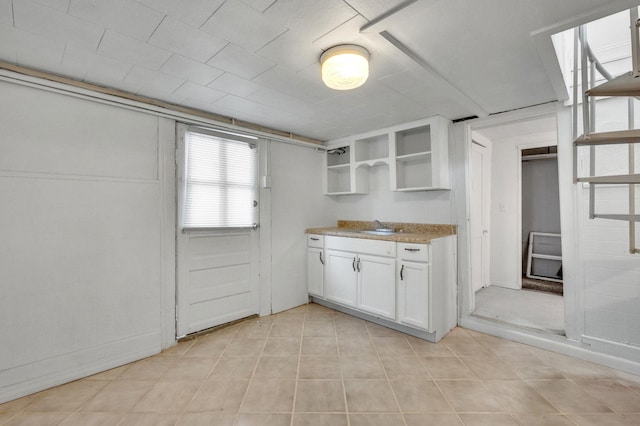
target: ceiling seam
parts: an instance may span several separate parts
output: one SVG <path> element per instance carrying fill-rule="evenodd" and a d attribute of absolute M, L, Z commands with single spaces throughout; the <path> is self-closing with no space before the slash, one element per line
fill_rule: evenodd
<path fill-rule="evenodd" d="M 442 83 L 450 88 L 464 104 L 480 117 L 485 117 L 489 114 L 486 110 L 460 89 L 444 77 L 431 66 L 421 57 L 388 32 L 383 30 L 379 34 L 390 43 L 414 62 Z"/>

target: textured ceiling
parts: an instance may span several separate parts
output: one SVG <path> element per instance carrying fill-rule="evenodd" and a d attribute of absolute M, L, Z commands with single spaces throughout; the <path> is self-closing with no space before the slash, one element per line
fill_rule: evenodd
<path fill-rule="evenodd" d="M 5 62 L 240 119 L 287 132 L 325 140 L 438 114 L 454 119 L 475 115 L 484 115 L 557 100 L 549 72 L 536 49 L 531 33 L 583 15 L 626 9 L 634 2 L 619 0 L 341 0 L 0 0 L 0 59 Z M 321 83 L 319 57 L 324 49 L 343 43 L 357 43 L 371 51 L 370 80 L 361 88 L 347 92 L 335 92 Z"/>

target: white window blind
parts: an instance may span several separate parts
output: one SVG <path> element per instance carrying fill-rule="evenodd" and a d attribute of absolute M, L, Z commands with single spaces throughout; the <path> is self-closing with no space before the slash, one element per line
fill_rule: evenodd
<path fill-rule="evenodd" d="M 257 199 L 257 148 L 255 144 L 218 137 L 188 130 L 185 134 L 185 193 L 182 228 L 237 228 L 250 227 L 257 223 L 257 209 L 254 204 Z"/>

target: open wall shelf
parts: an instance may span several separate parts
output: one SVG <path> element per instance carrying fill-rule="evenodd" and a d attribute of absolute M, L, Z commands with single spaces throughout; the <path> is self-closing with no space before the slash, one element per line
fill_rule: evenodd
<path fill-rule="evenodd" d="M 390 187 L 392 191 L 424 191 L 449 189 L 448 148 L 448 135 L 450 122 L 442 117 L 436 116 L 430 118 L 349 137 L 327 143 L 327 170 L 325 186 L 327 195 L 360 194 L 368 192 L 368 168 L 387 165 L 390 169 Z M 337 166 L 345 166 L 343 171 Z"/>

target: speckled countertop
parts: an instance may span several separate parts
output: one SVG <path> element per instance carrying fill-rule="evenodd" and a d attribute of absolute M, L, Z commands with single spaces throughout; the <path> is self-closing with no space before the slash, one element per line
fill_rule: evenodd
<path fill-rule="evenodd" d="M 394 235 L 375 235 L 360 233 L 359 231 L 376 229 L 377 226 L 375 222 L 339 220 L 337 227 L 321 228 L 310 228 L 305 231 L 308 234 L 328 235 L 335 236 L 366 239 L 390 241 L 409 243 L 419 243 L 428 244 L 433 239 L 456 235 L 456 225 L 438 224 L 402 223 L 384 222 L 384 225 L 397 231 Z"/>

